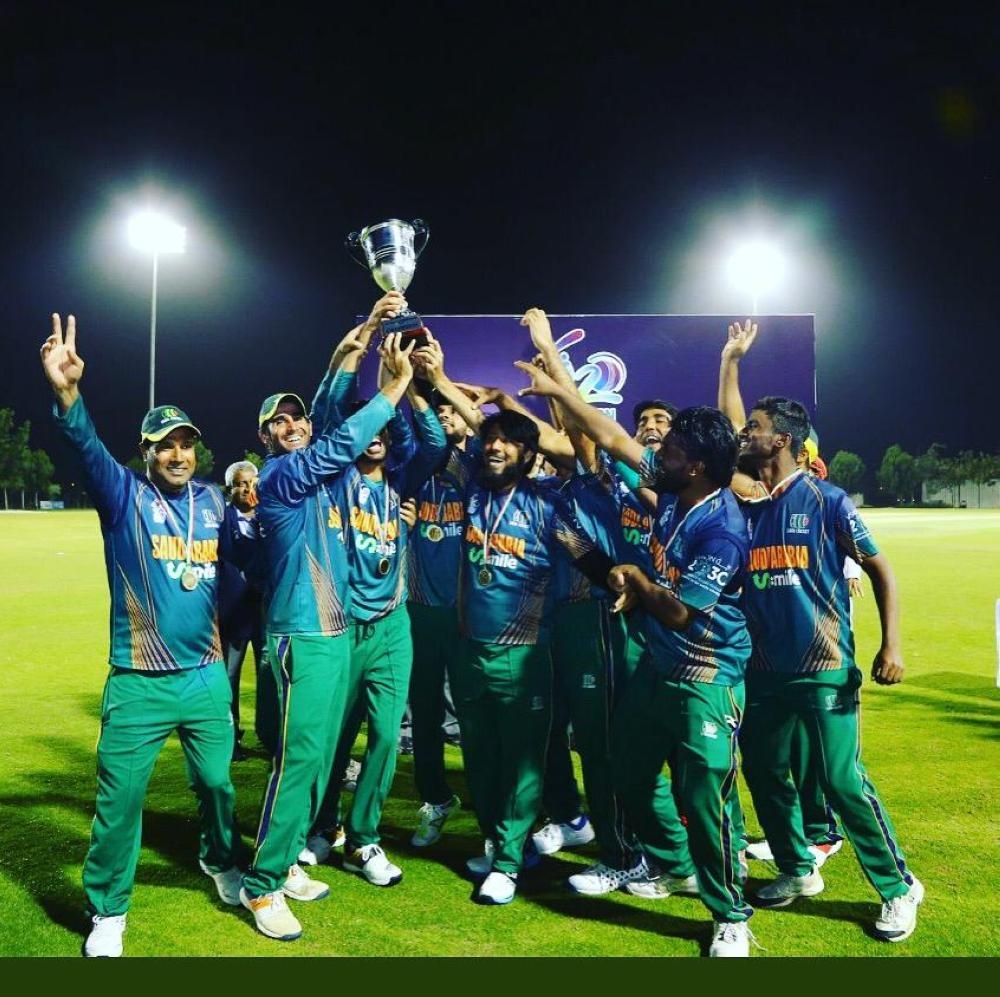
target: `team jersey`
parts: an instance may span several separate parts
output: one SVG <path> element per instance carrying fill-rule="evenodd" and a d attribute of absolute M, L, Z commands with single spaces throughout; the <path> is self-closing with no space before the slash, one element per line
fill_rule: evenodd
<path fill-rule="evenodd" d="M 694 611 L 691 624 L 684 630 L 669 629 L 650 612 L 646 614 L 648 653 L 655 668 L 668 678 L 729 686 L 742 683 L 750 650 L 750 640 L 739 594 L 744 583 L 749 546 L 746 525 L 736 499 L 727 488 L 710 494 L 681 516 L 677 509 L 677 496 L 661 495 L 650 542 L 654 581 Z M 655 451 L 646 449 L 640 470 L 645 481 L 656 476 Z"/>
<path fill-rule="evenodd" d="M 331 494 L 330 479 L 352 465 L 393 414 L 392 404 L 381 393 L 337 428 L 316 436 L 307 448 L 267 458 L 258 479 L 258 509 L 263 561 L 268 591 L 267 628 L 269 635 L 337 635 L 346 631 L 350 609 L 347 585 L 347 557 L 341 512 Z"/>
<path fill-rule="evenodd" d="M 568 504 L 557 494 L 536 485 L 531 479 L 520 479 L 512 491 L 498 494 L 472 483 L 466 494 L 466 515 L 461 548 L 458 595 L 459 624 L 463 635 L 482 642 L 504 645 L 548 644 L 553 597 L 553 564 L 555 544 L 564 545 L 573 561 L 598 550 L 576 521 Z"/>
<path fill-rule="evenodd" d="M 618 511 L 611 496 L 596 475 L 585 471 L 578 465 L 576 472 L 566 480 L 554 478 L 552 486 L 563 499 L 569 503 L 575 518 L 586 535 L 617 564 L 625 559 L 621 549 L 624 545 L 618 531 Z M 614 598 L 608 589 L 595 585 L 574 566 L 567 550 L 560 545 L 556 547 L 554 566 L 554 597 L 557 603 L 585 601 L 594 598 Z"/>
<path fill-rule="evenodd" d="M 424 483 L 417 494 L 417 524 L 409 536 L 408 553 L 408 599 L 419 605 L 452 608 L 456 606 L 459 561 L 464 519 L 464 489 L 447 470 L 442 470 Z M 446 465 L 453 459 L 471 465 L 477 451 L 470 439 L 465 452 L 454 446 L 449 453 Z"/>
<path fill-rule="evenodd" d="M 845 556 L 861 564 L 879 550 L 845 491 L 798 470 L 776 486 L 769 497 L 741 503 L 751 536 L 749 576 L 744 593 L 744 605 L 753 642 L 750 670 L 794 674 L 805 674 L 851 667 L 854 663 L 854 640 L 850 625 L 849 591 L 844 576 Z"/>
<path fill-rule="evenodd" d="M 99 516 L 110 595 L 110 665 L 121 668 L 161 673 L 195 668 L 221 660 L 222 654 L 217 619 L 219 532 L 225 509 L 221 491 L 213 485 L 193 480 L 177 494 L 156 488 L 149 479 L 118 464 L 101 442 L 81 397 L 62 415 L 55 409 L 56 425 L 79 455 L 85 480 Z M 190 571 L 197 580 L 193 589 L 182 588 L 182 579 Z M 187 556 L 190 541 L 190 570 Z"/>
<path fill-rule="evenodd" d="M 652 562 L 650 554 L 650 539 L 652 530 L 653 516 L 635 490 L 640 484 L 637 474 L 621 462 L 613 461 L 605 454 L 602 458 L 604 472 L 610 483 L 610 494 L 618 513 L 621 535 L 625 545 L 619 545 L 623 560 L 641 567 L 648 574 L 652 574 Z"/>
<path fill-rule="evenodd" d="M 234 504 L 227 504 L 220 530 L 220 551 L 218 593 L 219 622 L 222 639 L 227 646 L 242 645 L 259 632 L 262 621 L 262 591 L 253 583 L 252 556 L 259 546 L 256 516 L 244 516 Z"/>

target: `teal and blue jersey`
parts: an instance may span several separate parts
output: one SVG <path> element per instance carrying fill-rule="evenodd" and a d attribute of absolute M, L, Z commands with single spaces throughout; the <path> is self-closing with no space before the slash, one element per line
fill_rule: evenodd
<path fill-rule="evenodd" d="M 424 483 L 417 493 L 417 523 L 409 535 L 408 556 L 408 599 L 420 605 L 454 609 L 457 602 L 458 571 L 465 513 L 464 504 L 465 489 L 447 469 L 453 461 L 465 463 L 467 469 L 463 478 L 469 473 L 479 451 L 476 441 L 469 440 L 465 451 L 453 446 L 441 471 Z"/>
<path fill-rule="evenodd" d="M 603 471 L 610 484 L 610 494 L 617 511 L 621 536 L 625 545 L 619 545 L 623 561 L 635 564 L 648 574 L 652 575 L 652 562 L 650 554 L 650 539 L 652 531 L 653 515 L 636 491 L 640 486 L 639 474 L 618 461 L 613 461 L 606 455 L 602 455 Z"/>
<path fill-rule="evenodd" d="M 646 613 L 647 652 L 655 669 L 668 678 L 728 686 L 742 683 L 751 648 L 747 626 L 740 600 L 750 550 L 746 524 L 737 501 L 729 489 L 718 489 L 682 515 L 678 515 L 676 495 L 661 495 L 650 540 L 654 580 L 693 611 L 691 624 L 684 630 L 671 630 L 650 613 Z M 656 473 L 654 451 L 646 449 L 641 469 L 644 479 L 651 479 Z"/>
<path fill-rule="evenodd" d="M 417 438 L 405 416 L 397 410 L 389 422 L 389 449 L 381 481 L 367 477 L 355 466 L 349 467 L 330 488 L 342 516 L 347 552 L 351 619 L 360 622 L 372 622 L 386 616 L 405 601 L 407 593 L 407 558 L 408 528 L 399 513 L 401 500 L 418 493 L 444 455 L 447 445 L 443 430 L 432 409 L 414 412 Z M 356 391 L 356 375 L 340 373 L 324 377 L 313 403 L 313 418 L 329 431 L 341 421 Z M 378 570 L 384 560 L 389 564 L 385 575 Z"/>
<path fill-rule="evenodd" d="M 564 546 L 573 562 L 598 550 L 576 521 L 569 504 L 557 494 L 535 484 L 531 479 L 521 479 L 511 493 L 495 493 L 473 484 L 466 495 L 466 516 L 461 549 L 458 594 L 459 623 L 463 635 L 480 642 L 503 645 L 548 644 L 554 599 L 553 572 L 556 545 Z"/>
<path fill-rule="evenodd" d="M 852 667 L 855 659 L 854 639 L 850 624 L 849 591 L 843 572 L 846 556 L 861 564 L 879 550 L 847 494 L 837 487 L 797 470 L 772 490 L 771 496 L 741 503 L 750 534 L 749 576 L 744 592 L 744 606 L 753 643 L 750 671 L 806 674 Z"/>
<path fill-rule="evenodd" d="M 110 665 L 120 668 L 152 672 L 166 672 L 194 668 L 222 660 L 217 617 L 219 533 L 226 507 L 218 487 L 194 480 L 177 494 L 158 489 L 146 478 L 118 464 L 101 442 L 81 397 L 62 415 L 55 410 L 56 424 L 79 457 L 86 486 L 99 515 L 110 595 Z M 190 565 L 199 582 L 190 592 L 181 586 L 181 577 L 187 569 L 189 534 L 191 538 Z"/>
<path fill-rule="evenodd" d="M 598 548 L 617 564 L 625 560 L 624 545 L 618 526 L 618 510 L 612 497 L 597 475 L 585 471 L 578 465 L 575 473 L 567 479 L 553 479 L 553 486 L 558 494 L 569 504 L 577 523 Z M 616 596 L 603 586 L 597 586 L 573 565 L 568 552 L 561 545 L 555 551 L 555 572 L 554 589 L 556 602 L 580 602 L 595 598 L 613 600 Z"/>
<path fill-rule="evenodd" d="M 267 628 L 269 636 L 301 635 L 337 635 L 346 631 L 351 610 L 347 586 L 348 566 L 342 515 L 331 493 L 334 477 L 350 467 L 392 416 L 394 407 L 380 392 L 363 408 L 337 427 L 314 437 L 311 445 L 299 451 L 267 457 L 258 481 L 258 510 L 263 562 L 268 591 Z"/>

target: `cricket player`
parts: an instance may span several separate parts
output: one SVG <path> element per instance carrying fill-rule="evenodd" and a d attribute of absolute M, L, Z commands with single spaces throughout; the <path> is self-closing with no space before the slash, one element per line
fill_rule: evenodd
<path fill-rule="evenodd" d="M 234 816 L 234 792 L 228 771 L 234 742 L 230 689 L 220 645 L 216 607 L 219 531 L 225 508 L 218 488 L 192 479 L 196 463 L 194 446 L 201 433 L 182 410 L 170 404 L 154 408 L 143 418 L 139 444 L 146 471 L 139 475 L 116 462 L 99 439 L 78 389 L 85 365 L 76 349 L 76 318 L 68 316 L 64 335 L 59 314 L 52 315 L 52 332 L 41 348 L 42 367 L 56 397 L 55 416 L 58 429 L 75 450 L 100 521 L 111 600 L 110 671 L 104 688 L 97 756 L 97 795 L 89 849 L 83 866 L 83 883 L 92 926 L 83 948 L 87 957 L 120 957 L 141 842 L 141 815 L 148 781 L 163 744 L 172 732 L 177 731 L 201 817 L 199 865 L 213 879 L 222 902 L 238 906 L 243 852 Z"/>

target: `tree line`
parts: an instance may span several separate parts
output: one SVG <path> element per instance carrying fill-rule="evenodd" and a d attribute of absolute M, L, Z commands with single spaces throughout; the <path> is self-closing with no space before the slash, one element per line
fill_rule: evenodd
<path fill-rule="evenodd" d="M 1000 481 L 1000 455 L 964 450 L 950 457 L 942 444 L 934 443 L 922 454 L 914 456 L 897 444 L 887 447 L 873 480 L 882 498 L 890 504 L 921 503 L 924 484 L 929 491 L 949 489 L 953 505 L 960 505 L 963 500 L 962 489 L 970 483 L 977 488 Z M 851 494 L 864 492 L 868 477 L 868 470 L 858 454 L 843 450 L 837 452 L 828 466 L 830 480 Z"/>

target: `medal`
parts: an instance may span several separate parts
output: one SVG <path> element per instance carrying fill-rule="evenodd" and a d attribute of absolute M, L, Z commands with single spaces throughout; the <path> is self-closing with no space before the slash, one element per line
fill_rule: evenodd
<path fill-rule="evenodd" d="M 439 543 L 444 537 L 444 530 L 436 523 L 430 525 L 427 529 L 426 536 L 429 541 L 433 543 Z"/>
<path fill-rule="evenodd" d="M 390 560 L 386 557 L 384 557 L 379 560 L 377 568 L 378 574 L 384 577 L 389 573 L 390 567 Z"/>
<path fill-rule="evenodd" d="M 480 584 L 484 586 L 490 585 L 493 580 L 494 576 L 490 568 L 484 567 L 479 570 L 477 577 Z"/>
<path fill-rule="evenodd" d="M 198 586 L 199 580 L 197 574 L 190 568 L 186 568 L 181 575 L 180 582 L 182 588 L 186 591 L 193 591 Z"/>

